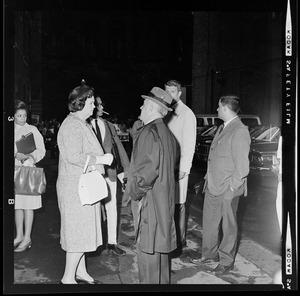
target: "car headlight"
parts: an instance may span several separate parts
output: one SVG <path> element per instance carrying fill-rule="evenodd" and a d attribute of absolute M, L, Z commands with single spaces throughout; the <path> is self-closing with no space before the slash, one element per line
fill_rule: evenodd
<path fill-rule="evenodd" d="M 264 166 L 264 164 L 263 157 L 259 154 L 253 154 L 250 156 L 250 160 L 251 166 L 255 166 L 260 167 Z"/>
<path fill-rule="evenodd" d="M 261 157 L 264 164 L 264 165 L 269 166 L 271 166 L 273 163 L 273 155 L 264 155 Z"/>
<path fill-rule="evenodd" d="M 251 151 L 251 152 L 249 155 L 250 166 L 252 169 L 256 168 L 269 170 L 270 168 L 271 170 L 274 164 L 274 154 L 263 154 L 257 151 Z"/>

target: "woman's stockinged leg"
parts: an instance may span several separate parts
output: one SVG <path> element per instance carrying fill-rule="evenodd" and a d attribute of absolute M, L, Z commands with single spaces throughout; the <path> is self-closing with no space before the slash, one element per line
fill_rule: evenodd
<path fill-rule="evenodd" d="M 19 242 L 23 240 L 24 234 L 23 230 L 24 224 L 24 210 L 20 209 L 16 209 L 18 210 L 15 210 L 15 218 L 16 232 L 16 236 L 14 240 L 14 244 Z"/>
<path fill-rule="evenodd" d="M 66 258 L 65 269 L 63 277 L 61 281 L 64 284 L 77 284 L 75 277 L 76 271 L 79 264 L 79 262 L 84 254 L 85 253 L 79 252 L 66 252 Z"/>
<path fill-rule="evenodd" d="M 24 238 L 21 244 L 20 243 L 20 247 L 22 247 L 27 244 L 31 241 L 31 234 L 33 222 L 34 215 L 34 211 L 32 210 L 24 210 L 24 221 L 25 227 Z"/>
<path fill-rule="evenodd" d="M 85 259 L 86 257 L 84 253 L 83 255 L 79 261 L 79 262 L 76 274 L 77 275 L 81 278 L 88 281 L 94 281 L 94 280 L 88 273 L 86 267 L 86 261 Z"/>

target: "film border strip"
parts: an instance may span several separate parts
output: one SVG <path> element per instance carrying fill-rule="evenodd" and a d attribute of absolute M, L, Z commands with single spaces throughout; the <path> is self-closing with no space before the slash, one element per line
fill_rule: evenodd
<path fill-rule="evenodd" d="M 298 264 L 297 225 L 298 219 L 296 191 L 297 165 L 296 150 L 296 136 L 297 132 L 296 128 L 297 116 L 296 112 L 297 108 L 297 83 L 296 77 L 297 73 L 296 69 L 297 55 L 297 31 L 296 17 L 297 5 L 296 0 L 287 0 L 286 12 L 284 22 L 285 26 L 284 30 L 283 72 L 282 95 L 282 153 L 283 157 L 282 166 L 282 192 L 280 193 L 282 196 L 282 270 L 282 286 L 284 290 L 294 290 L 298 289 L 298 272 L 297 268 Z"/>

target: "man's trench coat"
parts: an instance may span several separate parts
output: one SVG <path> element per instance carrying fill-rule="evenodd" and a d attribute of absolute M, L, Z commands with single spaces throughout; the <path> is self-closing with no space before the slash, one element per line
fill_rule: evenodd
<path fill-rule="evenodd" d="M 174 219 L 175 195 L 175 174 L 179 161 L 179 147 L 177 141 L 169 129 L 164 123 L 162 119 L 157 119 L 142 127 L 135 140 L 128 175 L 128 181 L 127 188 L 129 196 L 135 201 L 139 201 L 140 205 L 135 223 L 136 239 L 142 252 L 153 254 L 154 252 L 167 253 L 176 249 L 176 235 Z"/>

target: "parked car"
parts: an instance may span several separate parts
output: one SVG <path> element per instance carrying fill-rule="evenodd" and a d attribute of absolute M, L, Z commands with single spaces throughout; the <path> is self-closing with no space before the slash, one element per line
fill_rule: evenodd
<path fill-rule="evenodd" d="M 249 127 L 249 131 L 251 139 L 255 139 L 258 136 L 264 131 L 270 128 L 269 127 L 269 126 L 262 125 L 259 125 L 255 126 Z"/>
<path fill-rule="evenodd" d="M 198 132 L 202 132 L 205 128 L 207 126 L 220 125 L 223 121 L 219 119 L 217 114 L 195 114 L 197 122 L 197 130 Z M 248 126 L 249 127 L 261 125 L 261 121 L 259 116 L 255 115 L 245 114 L 240 114 L 239 116 L 244 124 Z"/>
<path fill-rule="evenodd" d="M 197 162 L 204 163 L 206 164 L 210 147 L 212 141 L 214 136 L 216 133 L 221 122 L 218 122 L 218 123 L 214 125 L 209 127 L 203 131 L 202 132 L 198 132 L 196 140 L 196 144 L 194 157 L 194 161 Z"/>
<path fill-rule="evenodd" d="M 197 122 L 197 131 L 198 133 L 203 131 L 207 129 L 207 127 L 212 127 L 212 126 L 221 124 L 223 121 L 220 119 L 219 119 L 217 114 L 195 114 Z"/>
<path fill-rule="evenodd" d="M 239 116 L 241 120 L 244 124 L 250 128 L 254 126 L 259 126 L 261 125 L 261 121 L 259 116 L 255 115 L 241 114 Z"/>
<path fill-rule="evenodd" d="M 219 126 L 223 121 L 219 119 L 217 114 L 196 114 L 197 124 L 197 135 L 195 151 L 194 158 L 194 163 L 200 163 L 205 170 L 206 164 L 211 143 L 214 136 Z M 259 116 L 255 115 L 251 115 L 241 114 L 239 116 L 244 124 L 248 126 L 251 138 L 251 132 L 253 135 L 253 137 L 257 136 L 260 132 L 266 129 L 266 127 L 261 125 L 261 121 Z"/>
<path fill-rule="evenodd" d="M 276 154 L 278 145 L 278 141 L 280 136 L 280 128 L 275 126 L 263 126 L 259 125 L 248 129 L 250 133 L 251 139 L 251 144 L 249 156 L 250 163 L 250 167 L 251 171 L 266 170 L 267 166 L 272 168 L 272 163 L 267 165 L 269 157 L 268 151 L 271 155 Z M 198 134 L 196 141 L 195 153 L 194 157 L 194 161 L 202 164 L 206 164 L 212 140 L 219 126 L 213 126 L 203 132 Z"/>
<path fill-rule="evenodd" d="M 250 172 L 248 178 L 248 187 L 250 191 L 255 187 L 273 188 L 274 191 L 277 186 L 278 180 L 276 169 L 278 165 L 277 154 L 279 139 L 281 135 L 280 127 L 276 126 L 262 126 L 262 127 L 254 129 L 252 135 L 249 155 L 250 167 Z M 201 137 L 201 133 L 197 138 L 194 160 L 195 164 L 204 170 L 206 170 L 208 156 L 212 139 L 207 136 Z M 196 193 L 202 191 L 203 183 L 199 183 L 195 184 L 194 188 Z M 208 135 L 216 129 L 212 127 L 206 131 Z M 251 128 L 250 133 L 251 135 Z"/>
<path fill-rule="evenodd" d="M 274 169 L 273 169 L 277 162 L 276 156 L 278 147 L 279 139 L 281 135 L 281 131 L 280 127 L 276 126 L 270 126 L 270 127 L 262 130 L 259 134 L 255 135 L 252 139 L 249 156 L 250 164 L 250 173 L 256 175 L 273 177 L 275 174 Z"/>

